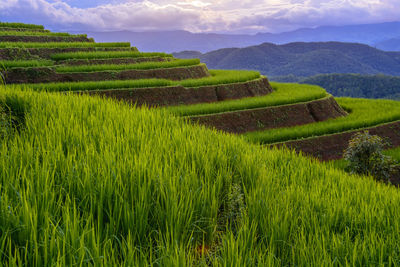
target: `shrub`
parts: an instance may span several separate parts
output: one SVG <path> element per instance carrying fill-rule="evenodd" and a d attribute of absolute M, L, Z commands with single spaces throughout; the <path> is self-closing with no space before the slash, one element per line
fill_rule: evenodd
<path fill-rule="evenodd" d="M 349 142 L 349 146 L 344 153 L 344 159 L 348 162 L 347 169 L 349 172 L 358 174 L 371 175 L 380 180 L 388 181 L 394 169 L 394 162 L 391 157 L 387 156 L 382 153 L 388 142 L 376 135 L 370 135 L 368 131 L 366 131 L 355 134 Z"/>

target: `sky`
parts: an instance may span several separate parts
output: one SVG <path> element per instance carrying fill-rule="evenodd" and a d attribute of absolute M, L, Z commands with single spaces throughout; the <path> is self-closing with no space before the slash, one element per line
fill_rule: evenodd
<path fill-rule="evenodd" d="M 300 28 L 310 28 L 328 25 L 341 25 L 364 24 L 396 21 L 400 21 L 400 0 L 253 0 L 175 0 L 171 1 L 161 0 L 43 0 L 0 0 L 0 21 L 33 23 L 45 25 L 46 29 L 72 31 L 107 31 L 120 30 L 143 31 L 184 30 L 194 32 L 244 33 L 270 32 L 274 33 L 294 30 Z"/>

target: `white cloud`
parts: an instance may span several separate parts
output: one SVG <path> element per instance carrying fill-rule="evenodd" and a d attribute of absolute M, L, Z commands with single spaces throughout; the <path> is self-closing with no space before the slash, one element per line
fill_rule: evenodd
<path fill-rule="evenodd" d="M 102 30 L 119 30 L 123 29 L 136 30 L 162 30 L 183 29 L 191 31 L 270 31 L 275 32 L 294 29 L 300 27 L 310 27 L 322 25 L 337 25 L 400 20 L 400 2 L 396 0 L 244 0 L 177 0 L 173 1 L 161 0 L 127 0 L 123 1 L 110 0 L 108 4 L 87 8 L 78 8 L 73 6 L 74 0 L 63 1 L 59 0 L 1 0 L 0 14 L 1 20 L 9 20 L 44 24 L 50 28 L 63 29 Z"/>

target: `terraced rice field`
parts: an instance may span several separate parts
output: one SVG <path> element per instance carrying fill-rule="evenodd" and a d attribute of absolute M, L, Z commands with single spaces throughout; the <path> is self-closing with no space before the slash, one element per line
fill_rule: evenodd
<path fill-rule="evenodd" d="M 0 88 L 0 265 L 39 266 L 154 266 L 400 266 L 399 241 L 400 193 L 396 188 L 377 183 L 369 177 L 351 176 L 336 168 L 341 162 L 323 164 L 314 159 L 302 157 L 291 151 L 270 147 L 288 145 L 324 160 L 332 155 L 314 155 L 319 147 L 325 148 L 321 153 L 340 150 L 354 131 L 367 128 L 391 138 L 394 147 L 400 147 L 400 104 L 396 101 L 334 98 L 320 87 L 308 85 L 269 83 L 268 79 L 253 71 L 209 70 L 196 59 L 178 60 L 165 53 L 141 53 L 127 43 L 60 42 L 0 42 L 1 77 L 5 83 Z M 24 38 L 30 35 L 64 37 L 63 33 L 50 33 L 41 26 L 0 22 L 0 37 L 11 33 Z M 399 148 L 386 152 L 400 159 Z M 121 49 L 125 51 L 98 51 L 94 49 Z M 239 134 L 225 134 L 221 130 L 234 132 Z"/>

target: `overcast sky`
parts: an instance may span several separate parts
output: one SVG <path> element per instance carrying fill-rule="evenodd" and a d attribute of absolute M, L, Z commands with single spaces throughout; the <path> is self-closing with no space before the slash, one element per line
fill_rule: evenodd
<path fill-rule="evenodd" d="M 48 29 L 57 30 L 95 30 L 99 31 L 108 30 L 129 30 L 136 31 L 159 30 L 186 30 L 194 32 L 228 32 L 239 33 L 278 32 L 287 31 L 303 27 L 314 27 L 324 25 L 340 25 L 361 24 L 396 21 L 400 21 L 400 0 L 247 0 L 219 0 L 215 1 L 203 0 L 178 0 L 174 1 L 160 0 L 22 0 L 0 0 L 0 21 L 13 21 L 42 24 Z"/>

